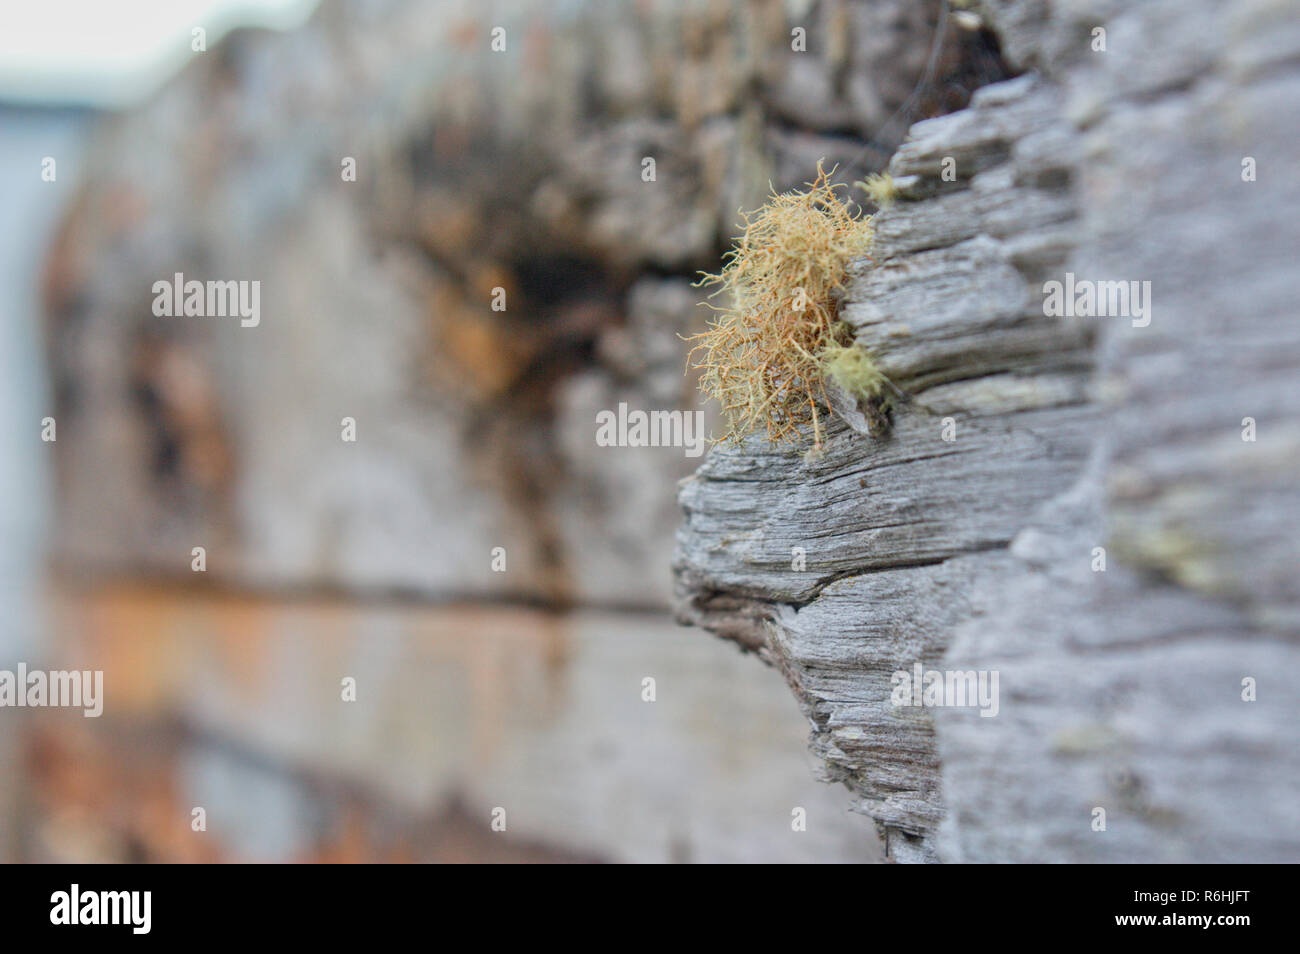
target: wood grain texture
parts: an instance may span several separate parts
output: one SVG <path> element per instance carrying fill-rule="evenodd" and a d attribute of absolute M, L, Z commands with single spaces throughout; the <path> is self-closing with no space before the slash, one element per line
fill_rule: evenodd
<path fill-rule="evenodd" d="M 903 199 L 878 215 L 874 261 L 858 263 L 842 315 L 908 400 L 895 407 L 892 434 L 879 441 L 838 425 L 819 457 L 758 442 L 715 449 L 679 492 L 685 515 L 677 543 L 678 616 L 754 650 L 783 673 L 812 723 L 811 749 L 824 759 L 826 779 L 846 782 L 900 861 L 1126 861 L 1295 860 L 1300 857 L 1299 756 L 1292 740 L 1300 692 L 1283 674 L 1300 662 L 1296 539 L 1300 345 L 1294 320 L 1296 223 L 1278 216 L 1300 196 L 1292 178 L 1300 86 L 1300 35 L 1294 14 L 1275 2 L 1068 4 L 1042 1 L 982 5 L 1009 58 L 1030 72 L 979 91 L 968 110 L 916 124 L 889 164 Z M 927 668 L 1000 673 L 999 715 L 985 719 L 974 708 L 900 708 L 890 704 L 891 674 L 920 662 Z M 1150 324 L 1119 317 L 1046 317 L 1043 284 L 1069 274 L 1092 281 L 1151 281 Z M 1273 173 L 1242 181 L 1243 156 Z M 1093 51 L 1091 28 L 1104 23 L 1108 49 Z M 1242 701 L 1244 678 L 1258 681 L 1258 702 Z M 1242 440 L 1242 418 L 1256 419 L 1257 440 Z M 1106 571 L 1093 571 L 1097 546 L 1106 548 Z M 1092 830 L 1096 808 L 1106 810 L 1107 830 Z"/>

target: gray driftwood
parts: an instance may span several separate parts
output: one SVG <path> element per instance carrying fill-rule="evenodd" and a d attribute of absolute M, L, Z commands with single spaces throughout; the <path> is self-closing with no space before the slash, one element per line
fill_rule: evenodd
<path fill-rule="evenodd" d="M 1295 313 L 1299 186 L 1292 172 L 1300 117 L 1300 24 L 1283 2 L 1048 3 L 1019 0 L 981 8 L 1023 76 L 982 89 L 967 110 L 916 124 L 889 166 L 903 198 L 878 216 L 874 262 L 858 262 L 842 314 L 908 400 L 894 408 L 892 434 L 875 440 L 837 422 L 820 456 L 762 442 L 715 449 L 679 492 L 684 512 L 676 558 L 679 616 L 756 651 L 784 674 L 808 717 L 827 780 L 844 781 L 900 861 L 1294 861 L 1300 858 L 1300 748 L 1293 739 L 1300 707 L 1300 590 L 1295 521 L 1300 512 L 1300 332 Z M 1001 701 L 995 718 L 969 708 L 900 708 L 891 704 L 891 674 L 920 662 L 926 669 L 998 671 Z M 1047 317 L 1043 283 L 1077 279 L 1151 282 L 1150 325 L 1124 317 Z M 1106 50 L 1093 50 L 1096 26 L 1104 27 Z M 1258 177 L 1242 179 L 1248 156 Z M 1250 679 L 1258 699 L 1242 699 Z"/>

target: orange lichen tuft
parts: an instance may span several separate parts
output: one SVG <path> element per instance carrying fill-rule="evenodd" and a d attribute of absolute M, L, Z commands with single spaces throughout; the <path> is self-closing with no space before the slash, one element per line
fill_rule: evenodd
<path fill-rule="evenodd" d="M 838 295 L 845 284 L 848 262 L 867 253 L 871 242 L 870 218 L 855 217 L 819 163 L 817 178 L 803 191 L 775 194 L 757 211 L 742 215 L 743 230 L 719 274 L 705 274 L 698 285 L 721 285 L 713 295 L 728 292 L 729 303 L 716 311 L 706 331 L 687 340 L 697 341 L 687 360 L 702 371 L 700 389 L 721 403 L 727 429 L 721 441 L 739 439 L 763 426 L 770 441 L 800 440 L 802 427 L 812 424 L 814 445 L 820 448 L 822 431 L 819 408 L 827 408 L 822 351 L 828 345 L 849 343 L 837 319 Z"/>

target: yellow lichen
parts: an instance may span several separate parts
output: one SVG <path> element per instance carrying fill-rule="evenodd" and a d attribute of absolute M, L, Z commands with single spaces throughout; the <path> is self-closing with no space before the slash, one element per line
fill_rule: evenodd
<path fill-rule="evenodd" d="M 869 199 L 879 208 L 883 209 L 892 206 L 899 196 L 898 188 L 890 173 L 870 174 L 865 181 L 860 181 L 854 184 L 865 191 Z"/>
<path fill-rule="evenodd" d="M 880 372 L 870 354 L 856 345 L 845 346 L 836 341 L 830 341 L 822 351 L 822 365 L 824 374 L 852 396 L 861 400 L 870 401 L 879 398 L 887 382 L 885 376 Z"/>

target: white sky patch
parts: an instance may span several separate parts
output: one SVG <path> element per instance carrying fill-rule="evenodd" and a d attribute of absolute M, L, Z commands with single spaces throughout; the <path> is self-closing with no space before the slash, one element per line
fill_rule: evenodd
<path fill-rule="evenodd" d="M 285 30 L 301 25 L 315 7 L 318 0 L 0 0 L 0 101 L 58 105 L 87 105 L 112 108 L 130 105 L 148 96 L 192 57 L 192 28 L 204 27 L 208 51 L 232 28 L 251 26 Z"/>

